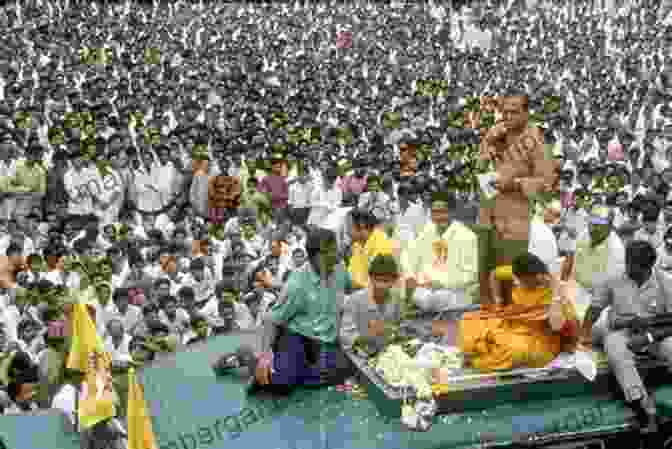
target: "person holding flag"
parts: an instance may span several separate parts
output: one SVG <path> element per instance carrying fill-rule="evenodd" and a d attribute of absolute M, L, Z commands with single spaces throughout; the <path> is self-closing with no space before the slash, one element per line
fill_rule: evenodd
<path fill-rule="evenodd" d="M 95 304 L 86 292 L 76 292 L 75 302 L 66 307 L 66 313 L 69 319 L 71 338 L 70 350 L 66 360 L 66 369 L 82 373 L 84 377 L 78 399 L 77 414 L 78 428 L 81 434 L 81 449 L 100 449 L 104 447 L 125 448 L 126 432 L 116 418 L 115 395 L 112 385 L 111 356 L 105 351 L 102 339 L 96 330 L 93 316 L 97 315 Z"/>

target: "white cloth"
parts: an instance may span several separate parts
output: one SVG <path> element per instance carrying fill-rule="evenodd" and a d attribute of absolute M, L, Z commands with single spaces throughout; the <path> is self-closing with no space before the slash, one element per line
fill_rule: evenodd
<path fill-rule="evenodd" d="M 321 226 L 329 214 L 333 212 L 340 207 L 342 200 L 343 193 L 340 187 L 335 183 L 332 188 L 326 190 L 322 188 L 315 188 L 311 196 L 311 211 L 307 223 L 308 225 Z"/>
<path fill-rule="evenodd" d="M 554 234 L 550 227 L 544 223 L 533 219 L 530 224 L 530 235 L 528 251 L 541 259 L 546 265 L 551 273 L 559 273 L 560 269 L 560 265 L 558 259 L 559 255 L 557 242 Z"/>
<path fill-rule="evenodd" d="M 109 321 L 115 318 L 121 320 L 124 327 L 124 331 L 129 334 L 133 332 L 133 328 L 143 319 L 141 307 L 129 303 L 126 314 L 122 315 L 115 304 L 113 302 L 109 302 L 103 309 L 103 326 L 106 326 Z M 103 333 L 105 328 L 103 327 Z"/>
<path fill-rule="evenodd" d="M 128 362 L 132 361 L 130 350 L 130 343 L 132 339 L 131 335 L 125 332 L 120 343 L 119 347 L 115 347 L 113 341 L 112 336 L 109 335 L 106 337 L 104 342 L 105 350 L 110 353 L 111 358 L 113 362 Z"/>
<path fill-rule="evenodd" d="M 291 207 L 298 208 L 307 208 L 311 206 L 311 200 L 312 192 L 314 187 L 311 182 L 307 182 L 304 184 L 298 183 L 300 182 L 295 182 L 290 186 L 289 191 L 289 197 L 288 202 Z"/>
<path fill-rule="evenodd" d="M 51 408 L 61 410 L 70 420 L 74 426 L 76 422 L 75 415 L 77 413 L 76 408 L 76 403 L 77 389 L 70 384 L 64 384 L 54 397 L 51 404 Z"/>
<path fill-rule="evenodd" d="M 94 201 L 94 194 L 92 191 L 92 186 L 97 186 L 96 175 L 94 172 L 95 167 L 86 167 L 79 171 L 72 167 L 64 175 L 63 182 L 67 193 L 69 197 L 68 208 L 68 213 L 83 215 L 91 214 L 95 212 Z"/>
<path fill-rule="evenodd" d="M 97 204 L 103 203 L 111 203 L 106 208 L 96 207 L 96 214 L 101 220 L 101 225 L 106 225 L 115 223 L 119 216 L 120 211 L 124 201 L 124 196 L 125 186 L 121 174 L 111 168 L 109 173 L 102 177 L 98 172 L 93 178 L 94 182 L 91 187 L 93 191 L 93 194 Z M 114 201 L 110 202 L 114 195 L 119 195 Z"/>

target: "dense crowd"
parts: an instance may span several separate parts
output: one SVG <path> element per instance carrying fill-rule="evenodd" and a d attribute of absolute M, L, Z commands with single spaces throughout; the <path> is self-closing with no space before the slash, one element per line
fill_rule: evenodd
<path fill-rule="evenodd" d="M 64 309 L 26 291 L 50 292 L 57 287 L 90 287 L 88 301 L 116 373 L 215 335 L 261 327 L 263 314 L 277 302 L 291 272 L 299 271 L 319 248 L 313 243 L 323 228 L 335 233 L 339 260 L 346 261 L 356 287 L 367 287 L 368 266 L 360 254 L 373 228 L 382 228 L 402 266 L 408 258 L 402 254 L 431 220 L 432 195 L 451 191 L 468 206 L 450 211 L 467 224 L 477 223 L 478 185 L 478 130 L 468 127 L 472 98 L 526 94 L 552 154 L 561 162 L 559 194 L 540 204 L 536 217 L 554 231 L 560 255 L 575 255 L 578 283 L 589 289 L 594 279 L 594 260 L 580 259 L 591 213 L 597 205 L 608 211 L 610 251 L 628 239 L 647 240 L 661 253 L 660 264 L 672 268 L 672 166 L 672 79 L 670 73 L 671 24 L 663 9 L 637 2 L 603 11 L 585 2 L 540 3 L 532 10 L 518 3 L 480 3 L 468 11 L 419 3 L 408 6 L 263 4 L 231 6 L 170 4 L 167 8 L 136 8 L 130 2 L 104 6 L 94 1 L 78 8 L 59 1 L 17 2 L 0 12 L 0 23 L 6 29 L 0 47 L 0 250 L 6 255 L 2 275 L 4 413 L 19 413 L 63 402 L 64 388 L 74 378 L 62 369 L 65 355 Z M 406 166 L 400 166 L 400 145 L 411 143 L 427 150 Z M 124 382 L 114 385 L 123 404 Z"/>

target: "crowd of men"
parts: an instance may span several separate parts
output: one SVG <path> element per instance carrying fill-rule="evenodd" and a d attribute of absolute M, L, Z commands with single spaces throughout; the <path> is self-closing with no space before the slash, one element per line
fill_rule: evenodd
<path fill-rule="evenodd" d="M 546 2 L 529 9 L 517 2 L 483 2 L 468 13 L 421 2 L 407 6 L 272 3 L 231 6 L 171 4 L 167 9 L 92 2 L 80 7 L 47 0 L 17 4 L 0 11 L 0 22 L 6 30 L 0 46 L 0 251 L 7 256 L 5 270 L 22 271 L 16 282 L 2 280 L 2 354 L 15 353 L 2 381 L 6 383 L 5 414 L 54 406 L 68 381 L 56 367 L 63 359 L 61 316 L 52 309 L 18 302 L 16 288 L 76 287 L 81 279 L 65 269 L 67 257 L 109 256 L 111 276 L 96 283 L 95 322 L 118 370 L 230 330 L 260 328 L 264 313 L 276 304 L 291 272 L 300 271 L 322 248 L 314 243 L 326 227 L 335 233 L 338 259 L 346 261 L 355 287 L 367 287 L 369 270 L 363 248 L 372 253 L 387 237 L 399 256 L 434 219 L 430 208 L 437 195 L 454 189 L 454 179 L 473 177 L 475 164 L 456 160 L 451 145 L 479 143 L 478 130 L 457 127 L 448 117 L 464 108 L 466 98 L 526 92 L 531 112 L 542 112 L 546 98 L 560 97 L 560 108 L 543 116 L 545 139 L 561 162 L 559 200 L 544 205 L 542 221 L 555 232 L 560 255 L 575 255 L 577 282 L 588 291 L 595 281 L 595 267 L 618 262 L 610 256 L 628 239 L 647 240 L 659 253 L 662 266 L 672 268 L 672 150 L 672 79 L 670 75 L 671 24 L 662 10 L 640 1 L 602 11 L 596 5 Z M 398 145 L 406 141 L 431 148 L 417 163 L 414 176 L 401 176 Z M 588 232 L 594 206 L 605 206 L 607 230 Z M 472 204 L 479 202 L 478 184 L 465 182 L 454 195 Z M 446 80 L 446 92 L 417 94 L 419 84 L 428 80 Z M 449 201 L 451 217 L 473 224 L 477 218 Z M 303 137 L 289 142 L 286 129 L 310 130 Z M 25 385 L 47 385 L 39 395 Z M 237 180 L 214 184 L 217 175 Z"/>

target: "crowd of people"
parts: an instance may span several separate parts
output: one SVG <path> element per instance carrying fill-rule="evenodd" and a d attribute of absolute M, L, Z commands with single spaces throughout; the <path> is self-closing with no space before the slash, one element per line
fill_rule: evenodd
<path fill-rule="evenodd" d="M 348 293 L 369 287 L 370 275 L 386 286 L 391 275 L 425 265 L 426 254 L 436 249 L 426 231 L 436 223 L 442 235 L 458 216 L 463 224 L 437 245 L 448 270 L 439 281 L 443 292 L 462 288 L 464 295 L 438 295 L 428 281 L 416 278 L 415 302 L 424 309 L 436 309 L 447 301 L 464 302 L 476 295 L 478 264 L 466 268 L 465 257 L 478 260 L 476 239 L 466 225 L 478 224 L 475 211 L 481 195 L 476 175 L 486 170 L 478 163 L 479 129 L 467 125 L 475 110 L 473 98 L 527 94 L 529 110 L 542 127 L 546 145 L 559 162 L 559 192 L 540 204 L 533 219 L 553 230 L 560 256 L 571 256 L 580 294 L 592 297 L 598 273 L 618 274 L 625 265 L 625 243 L 643 239 L 658 251 L 662 271 L 672 268 L 672 79 L 670 75 L 671 24 L 666 12 L 643 1 L 606 9 L 585 2 L 540 2 L 531 10 L 519 2 L 480 2 L 467 12 L 429 3 L 408 5 L 271 3 L 230 6 L 169 4 L 168 8 L 91 2 L 77 8 L 66 1 L 16 2 L 0 12 L 3 34 L 0 54 L 0 250 L 5 255 L 1 283 L 4 413 L 21 413 L 63 402 L 64 387 L 75 378 L 62 368 L 67 350 L 66 309 L 24 292 L 87 286 L 95 292 L 88 303 L 116 373 L 194 343 L 238 329 L 263 329 L 266 312 L 274 310 L 276 319 L 289 316 L 286 287 L 303 285 L 311 279 L 296 275 L 324 255 L 324 241 L 335 242 L 332 258 L 348 268 L 349 280 L 337 280 Z M 320 311 L 312 311 L 316 321 L 304 320 L 294 331 L 318 332 Z M 400 167 L 404 144 L 426 149 Z M 120 417 L 124 414 L 124 382 L 116 382 Z M 220 363 L 227 366 L 254 356 L 245 351 Z M 393 254 L 370 265 L 375 255 Z M 355 333 L 354 317 L 345 326 Z M 265 367 L 263 358 L 249 363 Z"/>

